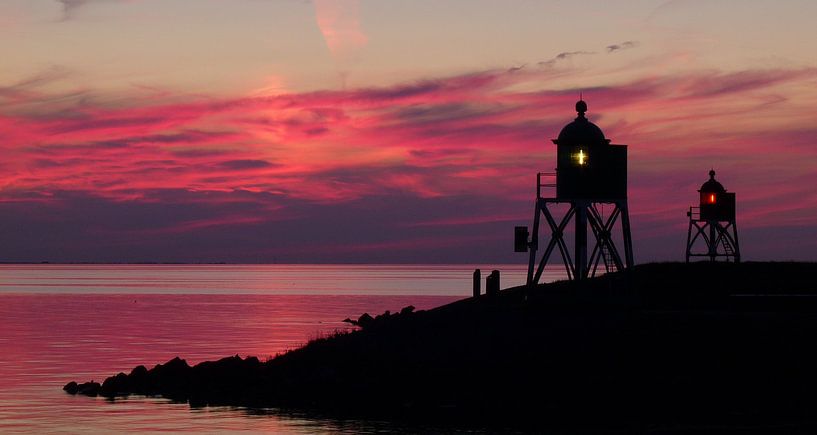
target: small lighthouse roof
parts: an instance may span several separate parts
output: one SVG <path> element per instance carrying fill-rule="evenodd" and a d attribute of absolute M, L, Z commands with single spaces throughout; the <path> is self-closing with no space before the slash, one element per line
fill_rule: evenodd
<path fill-rule="evenodd" d="M 698 192 L 707 193 L 723 193 L 727 190 L 722 186 L 722 184 L 715 180 L 715 174 L 716 174 L 714 170 L 710 170 L 709 175 L 710 179 L 703 184 Z"/>
<path fill-rule="evenodd" d="M 587 105 L 585 101 L 579 100 L 576 104 L 577 118 L 562 129 L 557 139 L 552 141 L 558 145 L 605 145 L 609 143 L 600 128 L 585 117 L 587 110 Z"/>

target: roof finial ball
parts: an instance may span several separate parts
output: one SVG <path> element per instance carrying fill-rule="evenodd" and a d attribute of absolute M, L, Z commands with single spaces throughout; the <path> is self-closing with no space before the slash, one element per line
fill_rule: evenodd
<path fill-rule="evenodd" d="M 716 174 L 714 170 L 715 169 L 711 169 L 709 172 L 710 179 L 713 180 L 714 180 L 714 178 Z"/>
<path fill-rule="evenodd" d="M 584 118 L 588 108 L 586 102 L 581 99 L 576 103 L 575 107 L 579 117 Z"/>

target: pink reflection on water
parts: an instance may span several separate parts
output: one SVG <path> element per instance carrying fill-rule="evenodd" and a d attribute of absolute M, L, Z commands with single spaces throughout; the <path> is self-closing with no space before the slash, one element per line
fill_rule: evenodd
<path fill-rule="evenodd" d="M 60 389 L 69 380 L 101 380 L 119 371 L 127 371 L 140 364 L 151 366 L 178 355 L 192 364 L 231 355 L 256 355 L 262 359 L 299 346 L 310 339 L 349 328 L 342 320 L 367 312 L 395 311 L 409 304 L 423 310 L 459 299 L 451 296 L 311 295 L 223 295 L 137 294 L 129 295 L 85 294 L 0 294 L 0 346 L 3 350 L 0 360 L 0 432 L 21 429 L 36 431 L 77 430 L 149 431 L 158 430 L 239 430 L 243 429 L 283 431 L 314 431 L 316 422 L 310 420 L 271 418 L 249 419 L 245 413 L 223 408 L 211 408 L 192 412 L 187 405 L 166 404 L 156 399 L 134 398 L 111 404 L 102 399 L 69 396 Z"/>

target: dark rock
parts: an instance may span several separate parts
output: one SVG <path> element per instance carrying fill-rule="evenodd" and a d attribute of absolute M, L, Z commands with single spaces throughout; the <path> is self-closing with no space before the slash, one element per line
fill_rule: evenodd
<path fill-rule="evenodd" d="M 68 383 L 63 387 L 63 390 L 70 394 L 74 395 L 77 394 L 78 388 L 78 384 L 74 381 L 72 381 Z"/>
<path fill-rule="evenodd" d="M 144 377 L 147 373 L 147 368 L 143 365 L 139 365 L 132 370 L 129 376 L 135 378 L 140 378 Z"/>
<path fill-rule="evenodd" d="M 85 395 L 90 397 L 94 397 L 98 396 L 101 388 L 101 385 L 97 382 L 92 381 L 78 385 L 76 394 L 80 394 Z"/>
<path fill-rule="evenodd" d="M 158 365 L 154 370 L 159 370 L 167 374 L 173 374 L 185 372 L 185 371 L 190 369 L 190 367 L 187 363 L 186 360 L 182 359 L 177 356 L 163 365 Z"/>
<path fill-rule="evenodd" d="M 411 305 L 405 307 L 400 311 L 400 315 L 407 315 L 413 313 L 413 312 L 415 309 L 415 307 Z"/>
<path fill-rule="evenodd" d="M 357 321 L 356 325 L 359 326 L 364 329 L 372 325 L 374 321 L 374 318 L 370 315 L 367 313 L 365 313 L 359 317 Z"/>
<path fill-rule="evenodd" d="M 131 383 L 128 375 L 121 372 L 115 376 L 107 378 L 101 385 L 100 394 L 109 397 L 119 395 L 127 395 L 131 390 Z"/>
<path fill-rule="evenodd" d="M 164 364 L 156 365 L 153 369 L 149 371 L 149 377 L 156 380 L 168 380 L 173 379 L 178 381 L 187 376 L 191 368 L 186 361 L 178 357 L 176 357 Z"/>

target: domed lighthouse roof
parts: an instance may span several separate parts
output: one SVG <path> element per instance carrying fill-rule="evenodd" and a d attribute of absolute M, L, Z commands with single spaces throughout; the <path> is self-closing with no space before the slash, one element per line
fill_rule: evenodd
<path fill-rule="evenodd" d="M 715 173 L 714 169 L 709 172 L 710 179 L 703 184 L 698 192 L 705 193 L 723 193 L 727 190 L 722 186 L 722 184 L 715 180 Z"/>
<path fill-rule="evenodd" d="M 585 101 L 579 100 L 576 104 L 577 118 L 562 129 L 557 139 L 552 140 L 556 145 L 567 145 L 571 146 L 582 145 L 588 146 L 609 144 L 610 140 L 606 139 L 601 129 L 585 117 L 587 110 L 587 105 Z"/>

